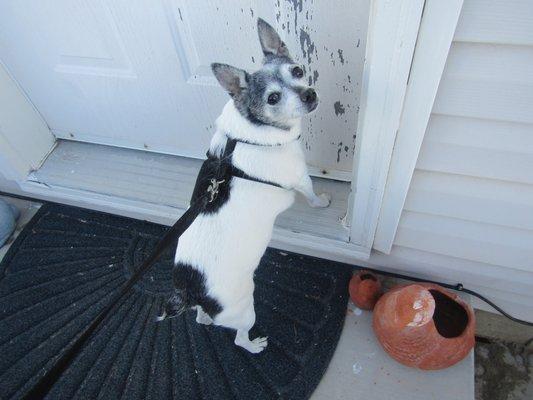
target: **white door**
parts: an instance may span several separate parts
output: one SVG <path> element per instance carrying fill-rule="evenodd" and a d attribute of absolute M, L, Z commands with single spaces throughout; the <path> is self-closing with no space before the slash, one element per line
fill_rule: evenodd
<path fill-rule="evenodd" d="M 211 75 L 209 64 L 215 61 L 228 63 L 253 70 L 260 65 L 261 53 L 256 31 L 256 17 L 261 16 L 277 28 L 286 41 L 295 59 L 305 65 L 311 82 L 317 87 L 321 101 L 319 109 L 305 125 L 303 139 L 310 164 L 331 176 L 348 176 L 351 169 L 359 100 L 359 91 L 370 0 L 290 1 L 270 0 L 196 1 L 188 0 L 4 0 L 0 2 L 0 60 L 26 93 L 57 137 L 200 158 L 204 155 L 213 131 L 213 123 L 227 97 Z"/>

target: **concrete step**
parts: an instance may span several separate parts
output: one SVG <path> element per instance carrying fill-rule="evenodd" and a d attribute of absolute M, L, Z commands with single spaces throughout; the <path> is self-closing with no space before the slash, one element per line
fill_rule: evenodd
<path fill-rule="evenodd" d="M 474 389 L 474 351 L 470 353 L 468 357 L 456 365 L 442 371 L 422 371 L 406 367 L 396 362 L 386 354 L 377 341 L 372 329 L 372 313 L 355 308 L 350 302 L 349 308 L 340 340 L 332 360 L 321 382 L 310 400 L 371 400 L 474 400 L 475 396 Z"/>

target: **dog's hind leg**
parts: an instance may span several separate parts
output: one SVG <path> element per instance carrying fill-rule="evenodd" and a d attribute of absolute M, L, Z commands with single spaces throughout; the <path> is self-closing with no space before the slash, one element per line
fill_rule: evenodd
<path fill-rule="evenodd" d="M 172 294 L 167 301 L 164 306 L 162 315 L 156 317 L 156 322 L 162 321 L 166 319 L 175 317 L 180 315 L 185 312 L 188 307 L 186 299 L 187 299 L 185 291 L 174 290 Z"/>
<path fill-rule="evenodd" d="M 267 346 L 268 342 L 267 341 L 267 337 L 258 337 L 252 340 L 249 339 L 249 330 L 245 329 L 238 329 L 236 335 L 234 343 L 239 346 L 254 354 L 259 353 L 264 350 Z"/>
<path fill-rule="evenodd" d="M 268 343 L 266 337 L 260 337 L 250 340 L 249 335 L 249 331 L 255 323 L 255 312 L 252 298 L 250 305 L 246 309 L 244 313 L 242 313 L 242 317 L 238 324 L 234 327 L 237 329 L 236 335 L 234 343 L 239 346 L 254 354 L 258 353 L 262 351 L 266 348 Z"/>

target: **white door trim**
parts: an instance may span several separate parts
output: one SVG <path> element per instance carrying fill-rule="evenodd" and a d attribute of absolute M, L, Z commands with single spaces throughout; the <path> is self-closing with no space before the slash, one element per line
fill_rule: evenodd
<path fill-rule="evenodd" d="M 38 112 L 22 90 L 0 61 L 0 172 L 5 178 L 19 182 L 25 180 L 31 170 L 38 168 L 53 148 L 55 142 L 55 138 Z"/>
<path fill-rule="evenodd" d="M 391 249 L 425 132 L 457 24 L 462 6 L 464 0 L 426 0 L 404 104 L 404 107 L 391 161 L 373 246 L 377 250 L 388 254 Z"/>
<path fill-rule="evenodd" d="M 352 184 L 352 193 L 347 220 L 351 227 L 350 241 L 371 250 L 393 147 L 399 123 L 412 60 L 424 4 L 424 0 L 398 0 L 393 2 L 386 0 L 372 0 L 361 94 L 360 115 L 358 122 Z"/>

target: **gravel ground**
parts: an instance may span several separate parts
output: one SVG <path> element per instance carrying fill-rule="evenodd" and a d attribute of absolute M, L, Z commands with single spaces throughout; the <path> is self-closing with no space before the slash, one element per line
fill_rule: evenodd
<path fill-rule="evenodd" d="M 533 347 L 526 348 L 522 345 L 514 343 L 498 341 L 477 342 L 475 351 L 476 379 L 475 378 L 476 400 L 533 400 Z"/>

